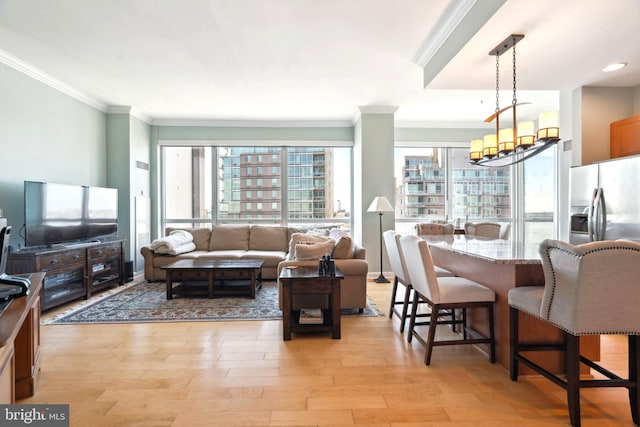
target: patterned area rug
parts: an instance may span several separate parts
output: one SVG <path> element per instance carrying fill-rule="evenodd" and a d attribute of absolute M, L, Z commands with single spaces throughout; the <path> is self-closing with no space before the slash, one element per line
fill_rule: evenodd
<path fill-rule="evenodd" d="M 43 319 L 44 324 L 110 323 L 127 322 L 213 321 L 244 320 L 277 320 L 283 317 L 278 305 L 277 282 L 263 282 L 262 288 L 257 290 L 255 300 L 245 297 L 226 297 L 210 299 L 203 297 L 186 297 L 176 296 L 171 300 L 166 300 L 166 286 L 164 282 L 149 283 L 143 281 L 109 290 L 49 319 Z M 375 305 L 368 301 L 368 306 L 361 315 L 357 309 L 342 311 L 343 316 L 381 316 L 385 315 Z"/>

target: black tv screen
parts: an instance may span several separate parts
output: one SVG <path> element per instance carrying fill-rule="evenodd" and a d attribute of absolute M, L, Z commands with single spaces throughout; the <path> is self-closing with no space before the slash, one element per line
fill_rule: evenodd
<path fill-rule="evenodd" d="M 118 194 L 117 189 L 28 181 L 24 181 L 25 222 L 25 246 L 49 245 L 59 243 L 85 241 L 117 236 L 117 226 Z"/>

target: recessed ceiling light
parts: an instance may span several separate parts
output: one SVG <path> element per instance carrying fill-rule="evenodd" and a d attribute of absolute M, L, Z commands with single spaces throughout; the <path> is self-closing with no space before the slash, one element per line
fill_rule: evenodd
<path fill-rule="evenodd" d="M 608 65 L 604 68 L 603 69 L 604 72 L 610 72 L 618 70 L 626 66 L 628 64 L 624 63 L 615 63 Z"/>

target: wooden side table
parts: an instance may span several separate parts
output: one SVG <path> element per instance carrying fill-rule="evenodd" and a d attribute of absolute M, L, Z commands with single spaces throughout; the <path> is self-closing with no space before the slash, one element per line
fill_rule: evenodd
<path fill-rule="evenodd" d="M 299 266 L 295 268 L 284 268 L 279 277 L 283 294 L 283 340 L 290 340 L 292 332 L 311 331 L 332 331 L 332 339 L 341 339 L 341 323 L 340 284 L 345 275 L 336 269 L 336 275 L 319 275 L 316 267 L 305 267 Z M 293 310 L 293 295 L 329 295 L 329 308 L 323 311 L 323 324 L 299 324 L 300 310 Z"/>

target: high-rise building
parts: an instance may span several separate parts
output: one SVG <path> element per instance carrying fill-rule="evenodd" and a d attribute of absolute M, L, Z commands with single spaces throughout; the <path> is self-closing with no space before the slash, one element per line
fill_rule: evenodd
<path fill-rule="evenodd" d="M 510 218 L 510 179 L 508 167 L 480 167 L 468 164 L 465 158 L 452 159 L 451 179 L 447 181 L 446 168 L 439 156 L 439 150 L 433 150 L 431 155 L 405 156 L 402 172 L 402 182 L 398 189 L 397 215 L 406 218 L 419 218 L 446 219 L 446 208 L 447 192 L 451 191 L 452 199 L 451 218 Z M 451 190 L 447 189 L 447 182 L 450 182 Z"/>
<path fill-rule="evenodd" d="M 330 218 L 334 216 L 333 207 L 333 158 L 331 149 L 311 147 L 291 147 L 286 149 L 287 157 L 285 162 L 281 161 L 283 150 L 279 147 L 232 147 L 220 149 L 220 194 L 219 219 L 243 219 L 280 220 L 282 215 L 282 180 L 287 179 L 286 210 L 287 219 L 299 219 Z M 281 170 L 286 167 L 285 173 Z"/>

